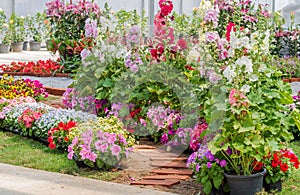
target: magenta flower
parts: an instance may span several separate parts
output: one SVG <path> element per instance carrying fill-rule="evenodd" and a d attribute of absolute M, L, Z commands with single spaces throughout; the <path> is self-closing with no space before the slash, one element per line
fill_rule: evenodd
<path fill-rule="evenodd" d="M 112 155 L 116 156 L 117 157 L 118 157 L 121 149 L 121 147 L 117 145 L 113 145 L 111 148 Z"/>
<path fill-rule="evenodd" d="M 225 167 L 227 163 L 226 162 L 225 160 L 221 160 L 220 162 L 220 166 L 223 167 Z"/>
<path fill-rule="evenodd" d="M 212 167 L 212 163 L 211 162 L 207 162 L 207 168 L 211 169 L 210 168 Z"/>

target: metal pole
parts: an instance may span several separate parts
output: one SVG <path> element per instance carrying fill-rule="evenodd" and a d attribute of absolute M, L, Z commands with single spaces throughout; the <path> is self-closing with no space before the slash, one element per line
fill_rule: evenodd
<path fill-rule="evenodd" d="M 272 12 L 275 12 L 275 0 L 272 0 Z"/>
<path fill-rule="evenodd" d="M 179 10 L 179 14 L 183 14 L 183 0 L 180 0 Z"/>
<path fill-rule="evenodd" d="M 154 8 L 154 0 L 149 0 L 149 29 L 150 27 L 149 32 L 149 37 L 152 37 L 154 29 L 154 15 L 155 17 Z"/>
<path fill-rule="evenodd" d="M 15 0 L 13 0 L 12 3 L 12 13 L 15 13 Z"/>
<path fill-rule="evenodd" d="M 141 12 L 142 20 L 144 19 L 143 16 L 144 18 L 143 12 L 145 4 L 145 0 L 142 0 L 141 8 Z"/>

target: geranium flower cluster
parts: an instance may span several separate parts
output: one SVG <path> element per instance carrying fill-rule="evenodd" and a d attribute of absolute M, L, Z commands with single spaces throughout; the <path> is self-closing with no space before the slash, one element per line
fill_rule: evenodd
<path fill-rule="evenodd" d="M 262 165 L 260 163 L 267 169 L 267 173 L 265 177 L 267 183 L 274 183 L 284 178 L 288 178 L 294 169 L 298 169 L 300 164 L 299 160 L 296 154 L 290 149 L 282 149 L 284 150 L 276 151 L 274 152 L 269 154 L 269 155 L 264 157 L 262 161 L 258 163 L 258 165 Z"/>
<path fill-rule="evenodd" d="M 49 142 L 49 148 L 54 149 L 58 148 L 65 149 L 70 143 L 69 135 L 71 130 L 71 128 L 75 127 L 77 125 L 75 121 L 74 121 L 71 120 L 66 123 L 62 122 L 59 123 L 57 127 L 51 128 L 48 132 L 48 137 L 47 141 Z"/>
<path fill-rule="evenodd" d="M 13 72 L 30 73 L 43 74 L 48 73 L 46 74 L 58 73 L 62 72 L 63 68 L 62 66 L 61 66 L 56 62 L 49 59 L 50 60 L 43 61 L 45 60 L 39 60 L 36 62 L 31 61 L 29 62 L 13 62 L 10 64 L 9 65 L 5 64 L 0 65 L 0 71 L 7 72 Z"/>
<path fill-rule="evenodd" d="M 19 117 L 18 118 L 18 122 L 19 122 L 24 125 L 25 125 L 25 128 L 31 128 L 33 123 L 42 116 L 42 110 L 32 110 L 29 108 L 23 111 L 21 116 Z"/>
<path fill-rule="evenodd" d="M 198 150 L 191 154 L 188 159 L 187 162 L 187 167 L 189 167 L 193 169 L 195 174 L 197 175 L 197 178 L 203 178 L 205 177 L 207 179 L 201 179 L 199 180 L 203 186 L 205 194 L 210 194 L 211 191 L 213 186 L 218 189 L 220 188 L 223 183 L 224 176 L 224 172 L 227 168 L 227 164 L 226 160 L 222 159 L 220 159 L 218 154 L 214 155 L 211 152 L 206 145 L 201 145 Z"/>

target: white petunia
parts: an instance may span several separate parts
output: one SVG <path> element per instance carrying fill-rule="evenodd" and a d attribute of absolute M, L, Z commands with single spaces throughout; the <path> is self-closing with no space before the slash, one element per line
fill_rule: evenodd
<path fill-rule="evenodd" d="M 253 67 L 252 69 L 253 65 L 252 60 L 247 57 L 248 56 L 244 56 L 240 58 L 236 61 L 235 65 L 236 64 L 238 66 L 240 66 L 245 65 L 245 69 L 246 73 L 251 74 L 253 71 Z"/>

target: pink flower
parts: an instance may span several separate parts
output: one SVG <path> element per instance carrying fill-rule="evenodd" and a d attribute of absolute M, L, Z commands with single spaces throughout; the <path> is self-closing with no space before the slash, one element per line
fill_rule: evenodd
<path fill-rule="evenodd" d="M 108 145 L 109 144 L 105 143 L 101 145 L 100 150 L 100 151 L 104 153 L 105 152 L 107 152 Z"/>
<path fill-rule="evenodd" d="M 116 156 L 117 157 L 118 157 L 121 149 L 121 147 L 117 145 L 113 145 L 111 148 L 112 155 Z"/>
<path fill-rule="evenodd" d="M 106 143 L 113 144 L 116 140 L 116 134 L 109 134 L 106 140 L 108 142 Z"/>

